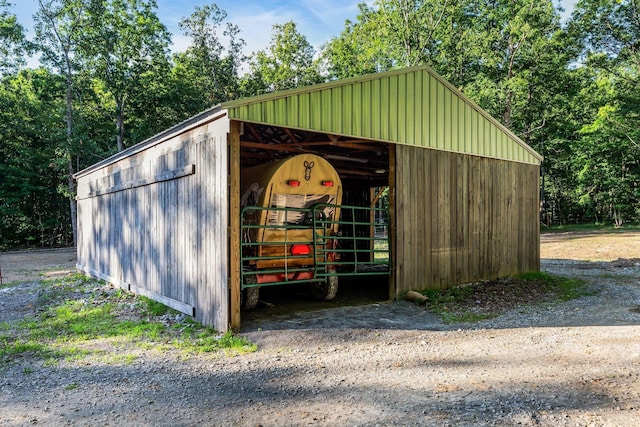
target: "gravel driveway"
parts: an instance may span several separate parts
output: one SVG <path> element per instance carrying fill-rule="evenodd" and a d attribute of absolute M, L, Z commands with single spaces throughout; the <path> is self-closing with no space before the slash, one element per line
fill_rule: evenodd
<path fill-rule="evenodd" d="M 182 426 L 201 425 L 246 426 L 367 426 L 458 425 L 515 426 L 636 426 L 640 417 L 640 267 L 636 261 L 586 262 L 564 259 L 543 261 L 543 269 L 556 274 L 585 278 L 597 294 L 560 304 L 519 308 L 492 320 L 468 324 L 444 324 L 422 308 L 408 302 L 387 302 L 294 314 L 246 323 L 242 333 L 260 347 L 256 353 L 232 357 L 204 355 L 186 357 L 178 352 L 160 352 L 151 348 L 138 348 L 127 363 L 108 362 L 97 358 L 68 359 L 50 367 L 27 357 L 9 364 L 0 373 L 0 425 L 88 425 Z M 0 294 L 4 302 L 14 294 L 33 292 L 33 287 L 22 284 Z"/>

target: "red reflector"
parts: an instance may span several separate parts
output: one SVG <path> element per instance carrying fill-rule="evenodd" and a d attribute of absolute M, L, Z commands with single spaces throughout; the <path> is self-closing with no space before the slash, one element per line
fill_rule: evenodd
<path fill-rule="evenodd" d="M 288 185 L 298 187 L 296 186 L 300 186 L 300 181 L 296 180 L 288 180 L 287 183 Z"/>
<path fill-rule="evenodd" d="M 322 185 L 325 186 L 329 187 L 333 186 L 333 182 L 331 181 L 322 181 Z"/>
<path fill-rule="evenodd" d="M 292 245 L 290 250 L 292 255 L 309 255 L 312 249 L 308 246 L 310 245 L 302 244 L 295 244 L 293 245 Z"/>

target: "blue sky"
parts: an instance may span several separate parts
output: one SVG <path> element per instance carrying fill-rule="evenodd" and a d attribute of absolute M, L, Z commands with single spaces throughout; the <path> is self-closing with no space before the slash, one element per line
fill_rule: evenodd
<path fill-rule="evenodd" d="M 185 49 L 189 42 L 181 33 L 178 27 L 180 19 L 191 14 L 195 7 L 215 3 L 228 13 L 228 20 L 239 26 L 241 31 L 240 36 L 246 41 L 245 54 L 266 48 L 270 40 L 272 25 L 293 20 L 297 25 L 299 30 L 316 49 L 332 37 L 339 35 L 347 19 L 354 20 L 357 14 L 357 5 L 363 0 L 304 0 L 300 1 L 284 0 L 269 1 L 261 0 L 157 0 L 158 4 L 157 15 L 173 35 L 173 50 L 179 51 Z M 27 35 L 32 37 L 32 15 L 37 9 L 38 0 L 8 0 L 14 4 L 12 11 L 17 15 L 19 21 L 27 30 Z M 568 16 L 577 0 L 561 0 L 560 2 L 566 10 L 563 17 Z"/>

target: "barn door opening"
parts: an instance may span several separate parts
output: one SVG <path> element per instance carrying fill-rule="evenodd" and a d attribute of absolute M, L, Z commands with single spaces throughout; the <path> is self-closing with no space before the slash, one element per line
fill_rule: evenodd
<path fill-rule="evenodd" d="M 232 249 L 237 255 L 231 281 L 239 294 L 233 300 L 238 302 L 238 317 L 240 307 L 250 307 L 242 301 L 260 301 L 258 309 L 279 306 L 283 301 L 295 308 L 298 300 L 317 308 L 315 301 L 330 301 L 333 294 L 337 304 L 358 304 L 377 301 L 396 296 L 389 252 L 393 252 L 393 215 L 389 216 L 390 200 L 385 194 L 385 207 L 375 202 L 377 194 L 391 184 L 394 164 L 391 160 L 392 143 L 321 132 L 245 122 L 240 129 L 239 138 L 240 159 L 239 164 L 241 178 L 236 201 L 239 225 Z M 301 155 L 316 155 L 327 161 L 340 178 L 328 180 L 329 189 L 340 181 L 343 194 L 342 200 L 311 200 L 308 196 L 317 192 L 304 192 L 299 196 L 305 200 L 297 209 L 289 198 L 294 189 L 301 190 L 305 182 L 316 182 L 320 171 L 318 160 L 308 160 L 301 177 L 295 175 L 297 169 L 274 181 L 280 188 L 259 184 L 254 190 L 256 197 L 244 197 L 259 175 L 253 171 L 265 172 L 280 162 Z M 320 233 L 306 236 L 296 223 L 302 217 L 300 208 L 311 208 L 314 203 L 333 203 L 344 209 L 335 225 L 339 226 L 332 236 Z M 267 223 L 263 221 L 249 224 L 246 215 L 240 212 L 251 204 L 259 210 L 270 207 L 286 210 L 261 214 L 283 220 L 282 226 L 291 227 L 265 233 L 272 237 L 268 247 L 257 248 L 259 242 L 246 240 L 248 235 L 257 234 L 251 227 Z M 257 199 L 268 194 L 279 199 L 263 203 Z M 315 288 L 328 290 L 320 299 Z M 330 291 L 339 280 L 339 289 L 336 295 Z M 287 238 L 279 242 L 275 237 L 285 233 Z M 289 186 L 291 191 L 284 191 L 283 185 Z M 311 181 L 306 180 L 309 169 Z M 335 258 L 330 258 L 329 253 L 335 253 Z M 312 286 L 297 285 L 307 282 Z M 337 246 L 330 248 L 329 241 Z M 249 317 L 256 313 L 245 312 Z M 311 210 L 308 217 L 315 217 Z"/>

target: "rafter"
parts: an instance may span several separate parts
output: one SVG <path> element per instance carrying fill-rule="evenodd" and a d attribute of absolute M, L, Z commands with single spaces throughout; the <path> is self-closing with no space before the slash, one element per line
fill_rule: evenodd
<path fill-rule="evenodd" d="M 284 128 L 285 133 L 288 135 L 292 143 L 296 144 L 299 143 L 299 142 L 291 130 L 292 129 L 286 128 Z"/>
<path fill-rule="evenodd" d="M 247 123 L 245 126 L 247 127 L 254 138 L 257 141 L 261 143 L 262 141 L 262 139 L 255 128 L 256 127 L 252 124 Z"/>

